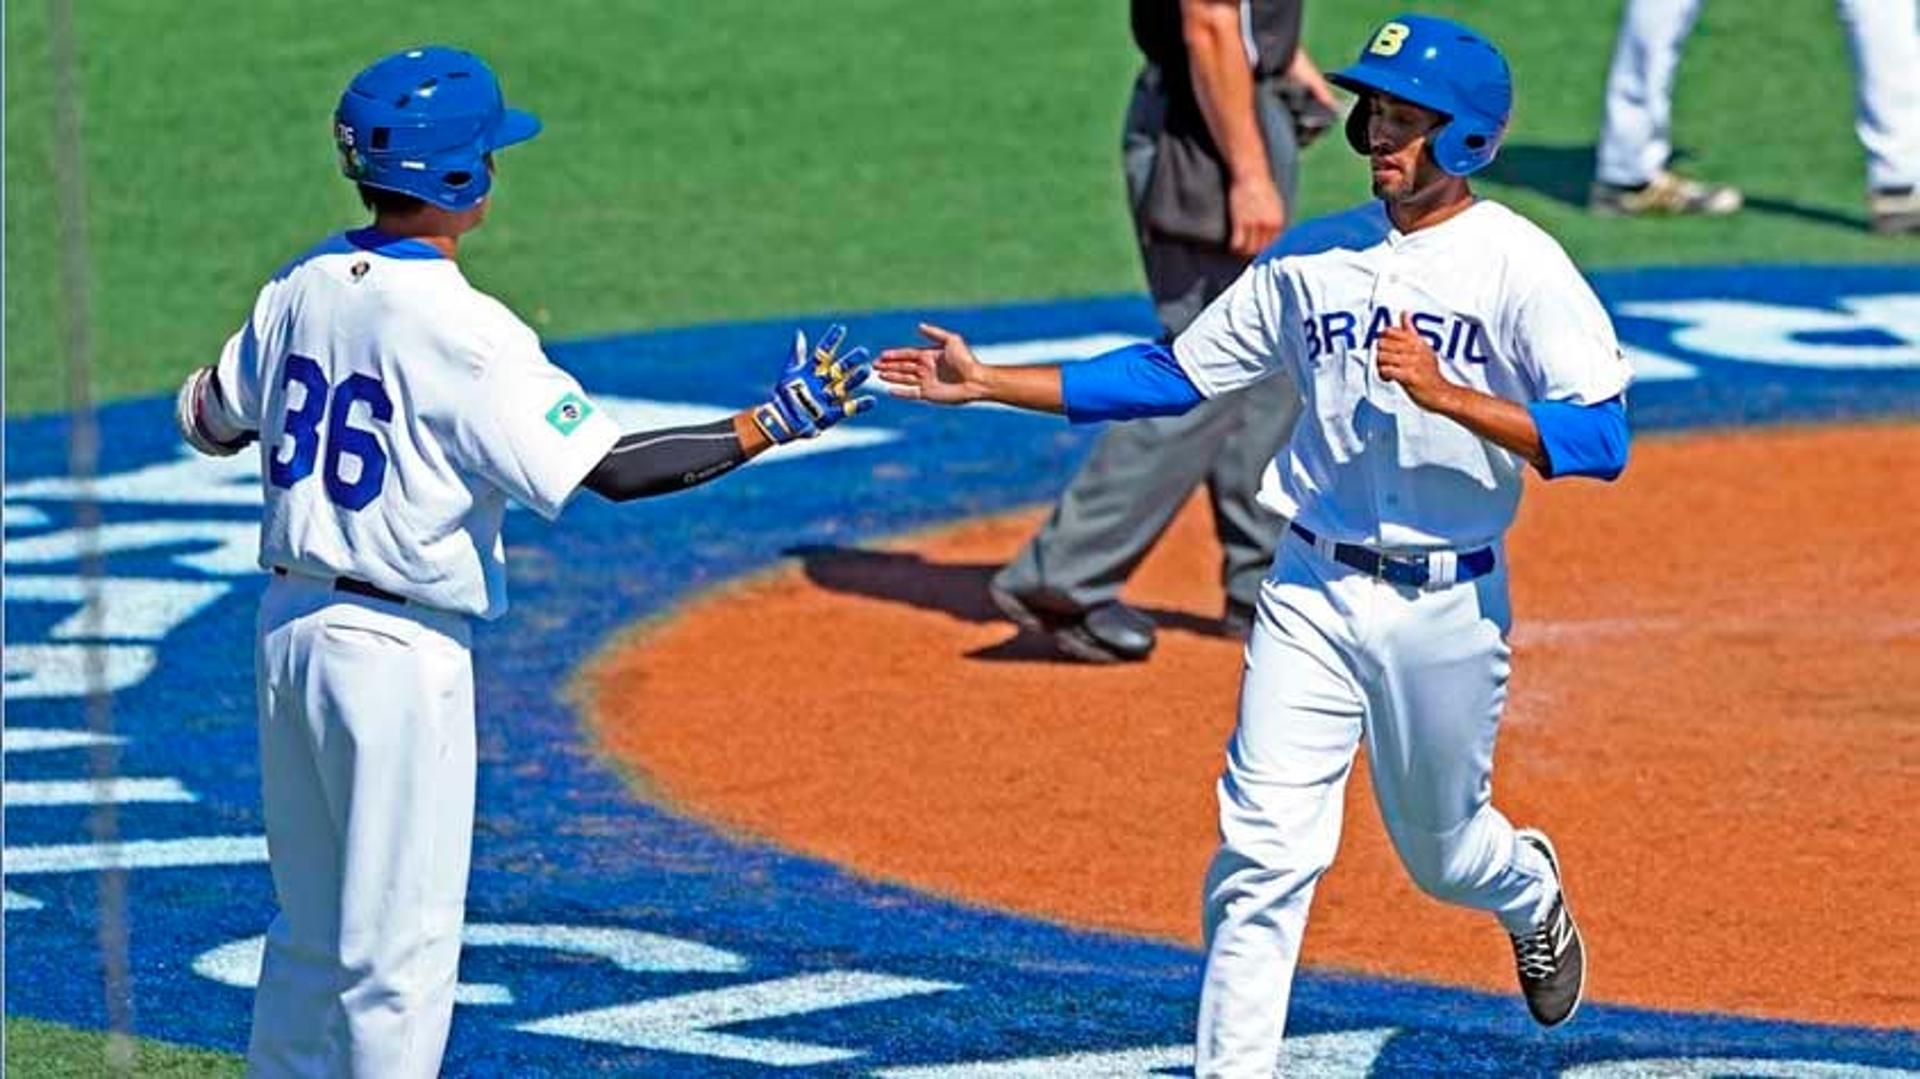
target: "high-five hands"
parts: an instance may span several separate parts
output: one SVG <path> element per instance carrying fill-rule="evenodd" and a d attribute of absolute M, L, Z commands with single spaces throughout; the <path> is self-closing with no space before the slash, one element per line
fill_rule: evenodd
<path fill-rule="evenodd" d="M 1384 381 L 1399 384 L 1415 403 L 1430 411 L 1443 412 L 1446 401 L 1459 387 L 1444 377 L 1435 351 L 1412 327 L 1409 314 L 1403 312 L 1397 325 L 1384 329 L 1376 343 L 1375 361 L 1378 374 Z"/>
<path fill-rule="evenodd" d="M 844 325 L 833 324 L 809 354 L 806 337 L 800 330 L 795 333 L 792 351 L 768 402 L 752 410 L 753 421 L 773 444 L 783 444 L 799 438 L 813 438 L 846 418 L 873 407 L 874 397 L 851 395 L 872 374 L 872 367 L 864 362 L 868 354 L 864 347 L 856 347 L 843 356 L 838 354 L 847 334 Z"/>
<path fill-rule="evenodd" d="M 885 349 L 873 367 L 890 392 L 900 397 L 944 404 L 962 404 L 988 397 L 986 382 L 987 367 L 978 360 L 962 336 L 932 324 L 921 323 L 918 331 L 933 344 L 927 347 L 905 347 Z"/>

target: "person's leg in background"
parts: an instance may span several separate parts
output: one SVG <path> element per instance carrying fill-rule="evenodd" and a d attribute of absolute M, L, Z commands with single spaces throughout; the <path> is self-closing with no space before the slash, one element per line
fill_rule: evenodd
<path fill-rule="evenodd" d="M 994 579 L 989 591 L 1000 609 L 1026 628 L 1049 632 L 1063 652 L 1091 661 L 1136 660 L 1149 654 L 1155 642 L 1152 620 L 1119 601 L 1120 590 L 1202 479 L 1208 479 L 1217 529 L 1227 551 L 1226 582 L 1234 599 L 1232 587 L 1243 577 L 1251 594 L 1270 560 L 1281 523 L 1255 503 L 1259 475 L 1291 427 L 1291 413 L 1248 420 L 1249 409 L 1293 399 L 1290 383 L 1280 382 L 1204 403 L 1184 415 L 1117 423 L 1104 432 L 1060 498 L 1046 525 Z M 1245 269 L 1246 262 L 1222 248 L 1141 231 L 1141 249 L 1150 291 L 1168 340 L 1177 335 Z M 1138 209 L 1154 165 L 1154 147 L 1166 107 L 1156 71 L 1149 70 L 1137 81 L 1122 148 L 1131 205 Z M 1262 85 L 1260 115 L 1277 184 L 1291 206 L 1296 184 L 1297 151 L 1289 114 L 1271 86 Z"/>
<path fill-rule="evenodd" d="M 1867 157 L 1868 204 L 1874 230 L 1888 234 L 1920 233 L 1920 4 L 1913 0 L 1837 0 L 1837 10 L 1847 35 L 1855 71 L 1857 132 Z"/>
<path fill-rule="evenodd" d="M 1600 215 L 1698 214 L 1721 215 L 1737 212 L 1744 202 L 1741 193 L 1731 186 L 1708 184 L 1674 174 L 1667 168 L 1671 157 L 1670 126 L 1674 79 L 1684 44 L 1697 19 L 1701 0 L 1627 0 L 1608 75 L 1602 131 L 1596 150 L 1596 176 L 1589 195 L 1589 210 Z"/>
<path fill-rule="evenodd" d="M 1264 476 L 1291 436 L 1300 408 L 1300 392 L 1291 377 L 1275 376 L 1233 395 L 1240 420 L 1214 455 L 1206 478 L 1216 534 L 1222 547 L 1223 630 L 1236 637 L 1245 637 L 1262 583 L 1272 564 L 1285 519 L 1259 502 Z M 1281 101 L 1277 85 L 1260 85 L 1260 116 L 1275 180 L 1293 220 L 1297 220 L 1297 191 L 1300 147 L 1296 141 L 1292 115 Z M 1217 295 L 1232 283 L 1231 277 L 1212 291 Z"/>
<path fill-rule="evenodd" d="M 1244 637 L 1251 622 L 1260 586 L 1273 561 L 1275 547 L 1287 521 L 1258 500 L 1264 477 L 1291 434 L 1300 410 L 1300 395 L 1292 378 L 1277 375 L 1236 394 L 1238 422 L 1215 454 L 1206 478 L 1216 532 L 1222 547 L 1222 574 L 1225 596 L 1222 630 L 1235 637 Z"/>
<path fill-rule="evenodd" d="M 1062 651 L 1089 662 L 1143 659 L 1156 642 L 1151 619 L 1119 601 L 1120 590 L 1197 486 L 1229 434 L 1241 425 L 1241 410 L 1233 397 L 1207 401 L 1181 416 L 1144 419 L 1114 425 L 1101 436 L 1060 498 L 1044 527 L 994 579 L 990 587 L 996 605 L 1025 628 L 1048 631 Z"/>

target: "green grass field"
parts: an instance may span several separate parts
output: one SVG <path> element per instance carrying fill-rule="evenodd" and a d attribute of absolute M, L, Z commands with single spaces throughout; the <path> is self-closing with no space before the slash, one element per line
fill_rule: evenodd
<path fill-rule="evenodd" d="M 95 394 L 107 398 L 170 391 L 189 366 L 209 360 L 272 268 L 313 240 L 360 217 L 350 187 L 333 172 L 329 114 L 345 78 L 381 52 L 432 39 L 465 45 L 492 59 L 515 101 L 544 115 L 547 134 L 505 155 L 494 215 L 464 254 L 469 274 L 554 337 L 738 318 L 1128 292 L 1142 287 L 1121 201 L 1116 140 L 1135 61 L 1120 0 L 806 0 L 544 1 L 485 0 L 433 9 L 357 0 L 315 5 L 278 0 L 90 0 L 78 11 L 93 283 Z M 1508 145 L 1482 189 L 1541 221 L 1586 265 L 1910 260 L 1913 246 L 1864 232 L 1861 152 L 1852 134 L 1852 81 L 1830 0 L 1708 4 L 1680 77 L 1675 129 L 1695 171 L 1747 187 L 1754 210 L 1732 221 L 1598 221 L 1580 211 L 1619 3 L 1490 0 L 1416 5 L 1466 18 L 1504 44 L 1515 64 L 1519 107 Z M 6 410 L 55 410 L 64 403 L 58 230 L 52 178 L 52 88 L 44 5 L 6 6 Z M 102 1075 L 102 1039 L 35 1022 L 8 1020 L 7 1075 Z M 1397 1 L 1310 5 L 1307 42 L 1325 68 L 1344 62 Z M 1365 170 L 1334 136 L 1306 156 L 1300 214 L 1321 213 L 1364 198 Z M 212 1074 L 233 1059 L 145 1044 L 141 1074 Z"/>
<path fill-rule="evenodd" d="M 235 1055 L 150 1041 L 136 1041 L 130 1068 L 121 1068 L 108 1057 L 108 1039 L 102 1035 L 29 1019 L 9 1018 L 6 1023 L 5 1074 L 23 1079 L 88 1079 L 128 1073 L 151 1079 L 216 1079 L 243 1074 L 243 1061 Z"/>

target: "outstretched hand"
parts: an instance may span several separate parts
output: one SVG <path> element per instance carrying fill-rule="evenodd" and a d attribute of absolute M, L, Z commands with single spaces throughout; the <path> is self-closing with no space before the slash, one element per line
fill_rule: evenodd
<path fill-rule="evenodd" d="M 840 357 L 839 350 L 846 338 L 845 326 L 833 324 L 809 353 L 806 337 L 800 330 L 795 333 L 792 351 L 768 402 L 753 410 L 753 421 L 773 444 L 783 444 L 799 438 L 813 438 L 846 418 L 870 409 L 876 401 L 872 396 L 853 396 L 853 391 L 868 379 L 873 368 L 865 362 L 868 353 L 864 347 L 857 347 Z"/>
<path fill-rule="evenodd" d="M 986 366 L 979 361 L 962 336 L 932 324 L 921 323 L 919 332 L 931 342 L 931 346 L 890 348 L 883 351 L 874 366 L 885 387 L 896 396 L 943 404 L 961 404 L 987 397 L 985 382 Z"/>

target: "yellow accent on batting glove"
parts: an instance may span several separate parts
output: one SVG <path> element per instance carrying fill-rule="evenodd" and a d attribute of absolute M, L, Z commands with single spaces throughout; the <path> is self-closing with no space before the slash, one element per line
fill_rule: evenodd
<path fill-rule="evenodd" d="M 773 444 L 783 444 L 801 438 L 812 438 L 846 418 L 867 410 L 876 403 L 872 396 L 853 396 L 853 392 L 871 375 L 871 366 L 865 362 L 868 353 L 864 347 L 855 347 L 842 356 L 839 351 L 845 341 L 846 327 L 836 324 L 830 327 L 810 353 L 804 333 L 796 330 L 791 353 L 767 403 L 752 410 L 755 423 Z"/>

